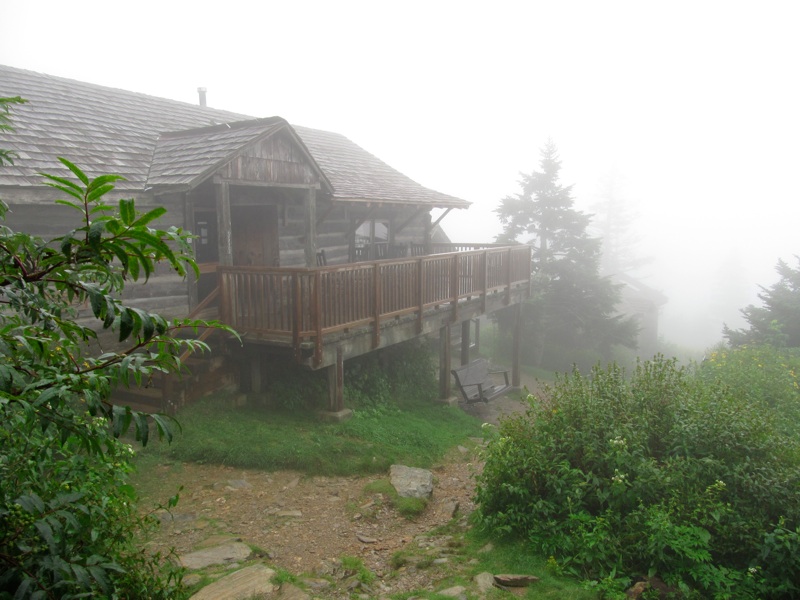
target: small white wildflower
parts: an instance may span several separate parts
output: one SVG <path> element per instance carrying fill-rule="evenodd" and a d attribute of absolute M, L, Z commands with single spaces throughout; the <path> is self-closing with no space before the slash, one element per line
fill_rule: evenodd
<path fill-rule="evenodd" d="M 611 479 L 613 483 L 615 483 L 624 484 L 626 480 L 626 476 L 624 473 L 620 473 L 619 470 L 615 469 L 615 473 L 613 477 Z"/>

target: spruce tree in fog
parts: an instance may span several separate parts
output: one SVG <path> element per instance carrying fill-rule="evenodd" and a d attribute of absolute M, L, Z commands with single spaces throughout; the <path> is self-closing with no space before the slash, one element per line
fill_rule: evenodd
<path fill-rule="evenodd" d="M 749 325 L 748 329 L 732 330 L 725 325 L 723 332 L 731 346 L 737 346 L 748 344 L 769 344 L 779 347 L 800 347 L 800 257 L 796 257 L 799 268 L 793 269 L 784 260 L 779 260 L 776 269 L 780 277 L 779 281 L 769 288 L 761 287 L 761 292 L 757 295 L 764 305 L 760 307 L 750 305 L 740 311 Z"/>
<path fill-rule="evenodd" d="M 574 363 L 587 366 L 599 359 L 608 358 L 613 344 L 635 348 L 637 329 L 636 321 L 616 314 L 615 307 L 620 298 L 619 287 L 599 274 L 601 251 L 600 239 L 588 236 L 589 216 L 575 209 L 571 186 L 563 186 L 560 181 L 561 162 L 555 144 L 549 140 L 542 149 L 538 170 L 522 175 L 519 193 L 503 198 L 496 211 L 505 230 L 497 239 L 501 242 L 522 242 L 532 245 L 533 295 L 524 307 L 523 340 L 527 362 L 548 368 L 567 369 Z M 501 318 L 501 326 L 509 325 Z"/>

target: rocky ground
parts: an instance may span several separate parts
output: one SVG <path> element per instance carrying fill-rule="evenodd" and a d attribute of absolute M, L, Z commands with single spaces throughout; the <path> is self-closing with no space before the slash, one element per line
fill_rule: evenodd
<path fill-rule="evenodd" d="M 433 498 L 421 516 L 410 520 L 397 513 L 381 493 L 371 493 L 365 489 L 370 483 L 389 476 L 349 477 L 306 477 L 294 472 L 266 472 L 186 463 L 157 466 L 171 488 L 183 486 L 179 504 L 172 512 L 160 514 L 163 525 L 148 544 L 154 551 L 174 548 L 180 557 L 203 548 L 218 547 L 238 539 L 254 550 L 254 558 L 292 574 L 310 574 L 305 586 L 312 588 L 314 582 L 327 588 L 327 580 L 342 578 L 340 559 L 344 556 L 357 557 L 377 577 L 364 595 L 373 597 L 429 587 L 436 581 L 436 570 L 416 568 L 413 561 L 406 565 L 398 565 L 397 553 L 401 551 L 427 557 L 426 567 L 448 564 L 447 540 L 431 540 L 428 534 L 453 520 L 466 528 L 466 517 L 473 509 L 474 476 L 480 469 L 480 439 L 455 449 L 443 463 L 432 469 L 435 481 Z M 485 404 L 472 405 L 464 408 L 485 422 L 496 423 L 503 415 L 525 409 L 517 393 Z M 353 590 L 333 588 L 314 594 L 321 598 L 349 597 Z M 232 570 L 231 563 L 198 571 L 213 576 Z M 231 559 L 234 564 L 243 564 L 247 561 Z M 174 491 L 165 487 L 164 494 Z"/>

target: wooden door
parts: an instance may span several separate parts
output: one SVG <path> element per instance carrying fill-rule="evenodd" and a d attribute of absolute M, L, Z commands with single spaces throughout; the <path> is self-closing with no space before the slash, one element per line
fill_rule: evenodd
<path fill-rule="evenodd" d="M 278 212 L 276 205 L 266 206 L 240 206 L 231 208 L 233 264 L 237 266 L 279 266 Z"/>

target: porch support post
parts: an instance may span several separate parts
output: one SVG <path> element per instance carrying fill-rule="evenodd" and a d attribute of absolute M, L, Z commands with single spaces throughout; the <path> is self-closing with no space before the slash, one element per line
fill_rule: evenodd
<path fill-rule="evenodd" d="M 470 359 L 470 343 L 471 323 L 471 319 L 468 319 L 461 322 L 461 365 L 466 365 Z"/>
<path fill-rule="evenodd" d="M 262 365 L 260 354 L 255 352 L 250 355 L 250 388 L 252 392 L 259 393 L 263 391 L 262 386 L 262 375 L 261 371 Z"/>
<path fill-rule="evenodd" d="M 338 412 L 344 410 L 343 393 L 343 352 L 341 346 L 336 348 L 336 362 L 328 367 L 328 380 L 329 404 L 331 412 Z"/>
<path fill-rule="evenodd" d="M 474 319 L 475 327 L 475 334 L 474 336 L 476 353 L 479 354 L 480 352 L 480 318 Z"/>
<path fill-rule="evenodd" d="M 432 250 L 432 229 L 430 213 L 429 212 L 426 221 L 425 219 L 424 228 L 424 239 L 423 243 L 424 247 L 424 255 L 430 255 Z"/>
<path fill-rule="evenodd" d="M 217 209 L 219 257 L 219 264 L 230 267 L 233 263 L 232 234 L 229 184 L 226 181 L 216 185 L 216 199 Z"/>
<path fill-rule="evenodd" d="M 516 304 L 515 310 L 515 324 L 513 336 L 512 357 L 512 385 L 515 387 L 520 387 L 520 352 L 521 340 L 522 318 L 522 302 Z"/>
<path fill-rule="evenodd" d="M 449 398 L 451 394 L 451 376 L 450 372 L 451 366 L 450 335 L 451 330 L 449 322 L 439 329 L 439 347 L 440 371 L 439 375 L 440 391 L 440 398 L 445 399 Z"/>
<path fill-rule="evenodd" d="M 313 188 L 309 188 L 304 199 L 305 242 L 305 262 L 307 268 L 312 268 L 317 266 L 316 255 L 316 190 Z"/>

